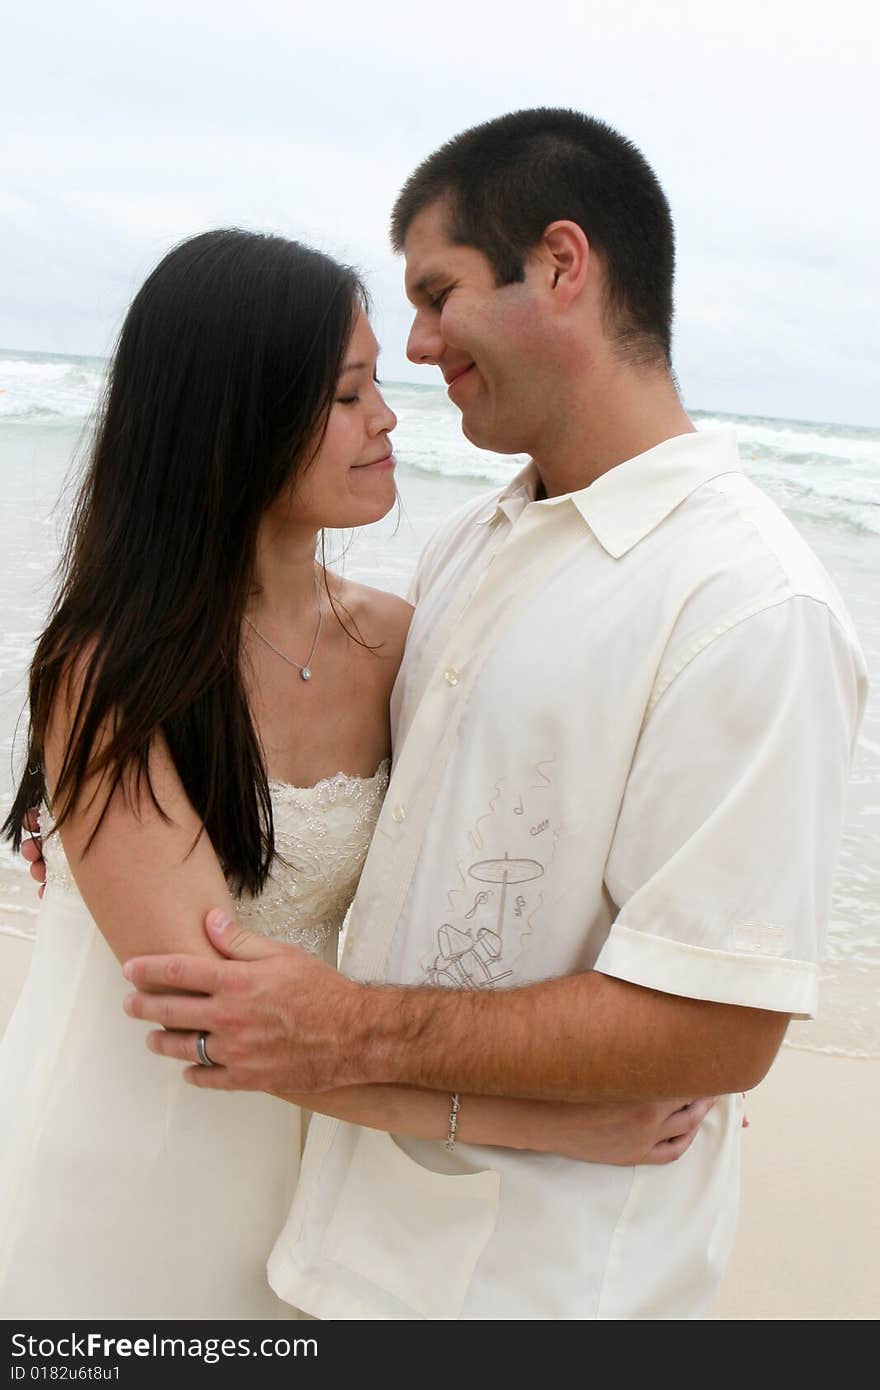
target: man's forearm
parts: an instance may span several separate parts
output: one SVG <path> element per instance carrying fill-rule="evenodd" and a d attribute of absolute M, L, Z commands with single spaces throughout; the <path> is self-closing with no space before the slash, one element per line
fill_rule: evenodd
<path fill-rule="evenodd" d="M 511 990 L 483 991 L 367 986 L 358 991 L 351 1025 L 363 1058 L 364 1080 L 526 1098 L 578 1101 L 646 1099 L 720 1094 L 751 1089 L 765 1076 L 786 1030 L 788 1015 L 680 997 L 642 988 L 593 971 Z"/>
<path fill-rule="evenodd" d="M 231 921 L 214 924 L 211 940 L 226 957 L 248 952 L 244 960 L 179 955 L 139 957 L 126 964 L 126 976 L 138 989 L 124 1004 L 131 1016 L 159 1024 L 163 1032 L 149 1035 L 152 1050 L 195 1064 L 195 1034 L 209 1033 L 212 1067 L 192 1066 L 187 1079 L 206 1088 L 304 1094 L 372 1084 L 412 1086 L 432 1090 L 524 1099 L 582 1102 L 695 1098 L 751 1089 L 765 1076 L 785 1032 L 788 1015 L 659 993 L 593 971 L 510 990 L 484 991 L 414 988 L 356 983 L 297 947 L 277 945 L 243 932 Z M 170 984 L 177 994 L 148 992 Z"/>

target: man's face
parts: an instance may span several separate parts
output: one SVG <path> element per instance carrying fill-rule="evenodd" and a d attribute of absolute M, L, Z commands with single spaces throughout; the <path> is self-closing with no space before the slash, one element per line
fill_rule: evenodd
<path fill-rule="evenodd" d="M 407 357 L 416 364 L 438 365 L 446 381 L 450 400 L 461 410 L 463 432 L 476 446 L 501 453 L 536 453 L 542 421 L 552 406 L 546 390 L 546 307 L 543 287 L 546 277 L 538 263 L 528 263 L 525 282 L 498 287 L 489 260 L 476 248 L 454 244 L 448 239 L 445 203 L 437 202 L 422 210 L 412 221 L 404 243 L 406 292 L 416 311 L 407 346 Z"/>

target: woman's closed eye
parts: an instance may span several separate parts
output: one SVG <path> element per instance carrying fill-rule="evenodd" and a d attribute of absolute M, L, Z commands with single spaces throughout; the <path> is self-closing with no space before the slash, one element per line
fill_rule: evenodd
<path fill-rule="evenodd" d="M 340 396 L 336 398 L 337 403 L 348 405 L 353 405 L 358 403 L 361 398 L 359 394 L 355 393 L 350 395 Z M 374 375 L 373 380 L 374 384 L 378 387 L 382 384 L 378 376 Z"/>

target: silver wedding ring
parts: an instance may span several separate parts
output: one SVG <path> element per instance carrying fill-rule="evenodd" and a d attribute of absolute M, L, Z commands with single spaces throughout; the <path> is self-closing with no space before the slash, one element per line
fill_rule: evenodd
<path fill-rule="evenodd" d="M 198 1063 L 205 1066 L 212 1066 L 216 1065 L 207 1053 L 206 1045 L 207 1033 L 203 1031 L 197 1035 L 196 1048 Z"/>

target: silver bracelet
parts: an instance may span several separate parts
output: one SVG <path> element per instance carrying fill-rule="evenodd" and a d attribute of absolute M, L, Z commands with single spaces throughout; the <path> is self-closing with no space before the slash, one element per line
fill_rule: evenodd
<path fill-rule="evenodd" d="M 458 1092 L 451 1094 L 451 1107 L 449 1119 L 449 1131 L 445 1146 L 448 1151 L 453 1152 L 455 1145 L 458 1112 L 460 1108 L 460 1097 Z"/>

